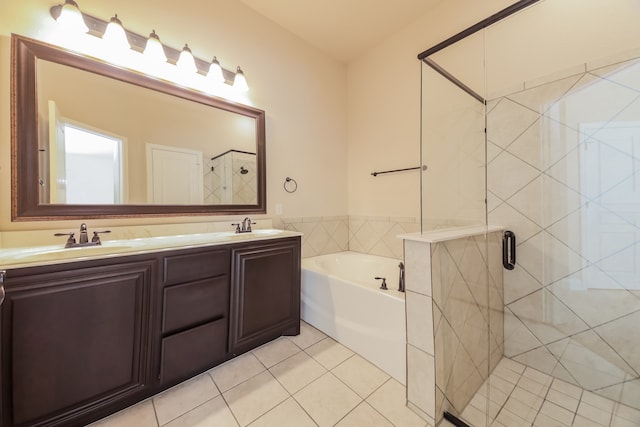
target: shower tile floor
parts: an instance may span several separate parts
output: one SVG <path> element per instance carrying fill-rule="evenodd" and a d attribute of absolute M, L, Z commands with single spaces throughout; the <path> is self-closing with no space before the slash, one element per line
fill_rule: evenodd
<path fill-rule="evenodd" d="M 490 377 L 489 386 L 489 407 L 490 415 L 494 421 L 489 425 L 497 427 L 631 427 L 640 427 L 640 411 L 618 403 L 595 394 L 509 359 L 503 358 Z M 474 397 L 462 413 L 462 417 L 475 427 L 486 427 L 487 388 L 485 385 Z M 440 426 L 453 426 L 445 421 Z"/>
<path fill-rule="evenodd" d="M 300 336 L 280 338 L 109 417 L 94 423 L 91 427 L 189 427 L 193 426 L 232 427 L 242 426 L 261 427 L 310 427 L 317 426 L 362 427 L 431 427 L 405 406 L 406 387 L 361 357 L 303 321 Z M 640 411 L 621 405 L 508 359 L 503 359 L 490 377 L 490 415 L 497 418 L 490 426 L 501 427 L 537 426 L 542 427 L 640 427 Z M 486 427 L 486 386 L 477 393 L 463 412 L 463 417 L 475 427 Z M 453 426 L 444 419 L 439 426 Z"/>

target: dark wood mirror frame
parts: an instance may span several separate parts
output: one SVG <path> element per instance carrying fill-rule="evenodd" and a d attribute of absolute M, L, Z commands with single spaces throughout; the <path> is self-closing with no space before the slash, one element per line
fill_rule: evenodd
<path fill-rule="evenodd" d="M 11 95 L 12 221 L 137 217 L 246 214 L 266 214 L 266 185 L 265 112 L 256 108 L 228 101 L 121 68 L 35 40 L 12 34 L 11 65 Z M 38 124 L 36 80 L 36 59 L 42 59 L 94 73 L 234 113 L 254 118 L 256 123 L 257 185 L 257 204 L 253 205 L 84 205 L 39 204 L 38 149 Z"/>

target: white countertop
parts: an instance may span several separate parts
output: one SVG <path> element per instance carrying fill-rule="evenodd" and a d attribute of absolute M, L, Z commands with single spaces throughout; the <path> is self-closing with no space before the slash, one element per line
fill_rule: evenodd
<path fill-rule="evenodd" d="M 0 250 L 0 269 L 17 268 L 45 265 L 129 255 L 135 255 L 169 250 L 221 245 L 226 244 L 297 236 L 301 237 L 302 233 L 284 230 L 270 229 L 257 229 L 247 233 L 221 232 L 164 236 L 132 239 L 103 241 L 101 245 L 80 247 L 64 248 L 63 244 L 57 245 L 4 249 Z"/>
<path fill-rule="evenodd" d="M 431 230 L 421 233 L 419 232 L 399 235 L 396 237 L 406 240 L 428 243 L 435 243 L 452 240 L 499 231 L 503 231 L 507 228 L 503 226 L 495 226 L 491 225 L 487 226 L 481 225 L 476 225 L 472 226 L 458 226 L 446 228 Z"/>

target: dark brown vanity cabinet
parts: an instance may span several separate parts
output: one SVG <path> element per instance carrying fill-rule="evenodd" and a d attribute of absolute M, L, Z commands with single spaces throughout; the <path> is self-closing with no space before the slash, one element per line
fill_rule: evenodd
<path fill-rule="evenodd" d="M 142 255 L 112 257 L 54 265 L 9 269 L 3 283 L 7 295 L 0 309 L 0 427 L 55 426 L 82 426 L 122 409 L 279 336 L 299 333 L 300 294 L 300 237 L 290 237 L 243 243 L 155 252 Z"/>
<path fill-rule="evenodd" d="M 242 353 L 282 335 L 299 335 L 300 318 L 300 238 L 276 240 L 269 244 L 258 244 L 242 246 L 232 250 L 232 279 L 230 346 L 233 356 Z"/>
<path fill-rule="evenodd" d="M 2 426 L 50 425 L 54 426 L 85 425 L 84 421 L 109 414 L 116 402 L 134 402 L 145 396 L 149 383 L 151 337 L 148 319 L 151 314 L 150 296 L 156 268 L 155 259 L 96 266 L 94 262 L 9 270 L 4 284 L 6 295 L 1 314 L 1 356 Z"/>
<path fill-rule="evenodd" d="M 230 257 L 228 248 L 213 250 L 180 252 L 163 258 L 162 329 L 160 368 L 159 378 L 162 384 L 170 385 L 210 368 L 224 361 L 228 355 L 228 327 L 230 272 Z"/>

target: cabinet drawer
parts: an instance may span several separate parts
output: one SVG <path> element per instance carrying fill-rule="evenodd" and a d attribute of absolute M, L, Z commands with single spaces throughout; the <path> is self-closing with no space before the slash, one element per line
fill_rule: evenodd
<path fill-rule="evenodd" d="M 189 282 L 197 280 L 221 275 L 228 274 L 230 269 L 230 259 L 229 250 L 225 249 L 213 251 L 199 252 L 181 255 L 168 256 L 164 258 L 164 281 L 166 285 Z"/>
<path fill-rule="evenodd" d="M 163 333 L 168 333 L 219 318 L 226 318 L 228 314 L 229 294 L 229 276 L 225 275 L 217 277 L 179 285 L 169 286 L 164 289 Z"/>
<path fill-rule="evenodd" d="M 162 340 L 162 357 L 160 379 L 163 384 L 171 383 L 181 380 L 210 368 L 224 360 L 227 352 L 227 319 L 225 318 L 167 337 Z"/>

